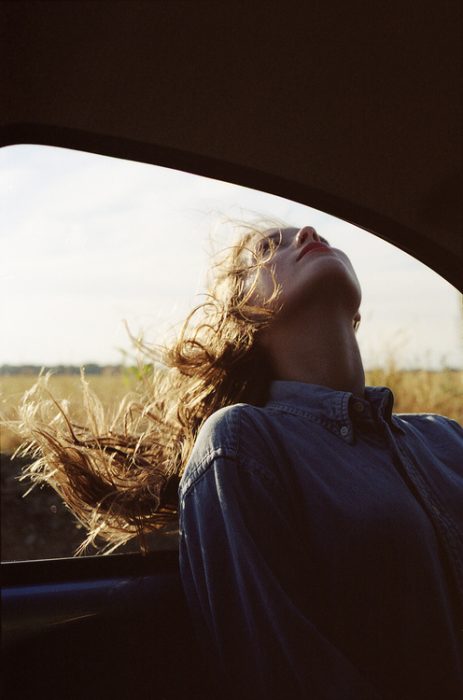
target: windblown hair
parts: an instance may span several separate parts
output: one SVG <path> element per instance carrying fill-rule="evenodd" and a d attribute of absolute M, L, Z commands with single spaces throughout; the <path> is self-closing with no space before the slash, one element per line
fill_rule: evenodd
<path fill-rule="evenodd" d="M 145 535 L 153 531 L 171 532 L 177 529 L 177 488 L 199 431 L 205 420 L 219 408 L 239 402 L 261 405 L 265 402 L 271 374 L 255 338 L 273 316 L 279 291 L 275 278 L 271 298 L 257 304 L 255 291 L 260 271 L 273 253 L 273 243 L 260 254 L 256 242 L 270 226 L 247 226 L 237 243 L 226 250 L 213 268 L 215 274 L 205 301 L 189 314 L 174 342 L 162 348 L 151 348 L 138 340 L 138 348 L 150 362 L 151 372 L 138 393 L 125 396 L 114 415 L 108 415 L 82 375 L 84 422 L 75 422 L 65 403 L 58 403 L 47 389 L 48 376 L 42 376 L 37 383 L 23 398 L 15 428 L 25 440 L 17 453 L 34 461 L 26 468 L 24 476 L 36 484 L 46 482 L 57 491 L 89 534 L 76 553 L 82 553 L 100 537 L 106 542 L 101 551 L 107 554 L 137 535 L 142 552 L 146 550 Z"/>

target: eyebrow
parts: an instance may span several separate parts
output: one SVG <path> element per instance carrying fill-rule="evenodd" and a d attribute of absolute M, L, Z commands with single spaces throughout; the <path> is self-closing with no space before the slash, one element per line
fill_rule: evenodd
<path fill-rule="evenodd" d="M 281 241 L 283 237 L 281 231 L 279 231 L 264 237 L 263 240 L 276 240 Z"/>
<path fill-rule="evenodd" d="M 295 226 L 294 228 L 286 228 L 278 229 L 275 231 L 265 236 L 264 236 L 262 240 L 277 240 L 278 242 L 282 241 L 284 232 L 296 232 L 296 234 L 299 229 L 298 230 Z"/>

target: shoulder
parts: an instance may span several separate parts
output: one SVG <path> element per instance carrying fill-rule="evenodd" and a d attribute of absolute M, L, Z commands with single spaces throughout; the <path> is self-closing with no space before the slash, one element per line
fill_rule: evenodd
<path fill-rule="evenodd" d="M 429 413 L 403 413 L 401 414 L 394 414 L 394 418 L 404 425 L 413 425 L 420 428 L 429 430 L 432 429 L 439 431 L 443 430 L 445 431 L 449 430 L 459 432 L 461 433 L 463 429 L 457 421 L 453 419 L 437 414 Z"/>
<path fill-rule="evenodd" d="M 209 416 L 202 426 L 197 436 L 192 455 L 195 461 L 200 461 L 212 454 L 220 455 L 235 456 L 238 450 L 240 429 L 243 417 L 249 407 L 245 404 L 237 404 L 224 407 Z"/>
<path fill-rule="evenodd" d="M 184 493 L 195 482 L 214 464 L 221 462 L 230 462 L 246 464 L 249 469 L 253 464 L 268 465 L 271 454 L 267 454 L 269 424 L 265 409 L 247 404 L 234 404 L 220 409 L 208 417 L 200 429 L 180 483 L 180 492 Z"/>
<path fill-rule="evenodd" d="M 438 414 L 420 413 L 422 414 L 395 414 L 394 417 L 397 425 L 407 432 L 411 430 L 412 432 L 420 434 L 423 439 L 434 442 L 442 442 L 455 441 L 463 446 L 463 429 L 457 421 Z"/>

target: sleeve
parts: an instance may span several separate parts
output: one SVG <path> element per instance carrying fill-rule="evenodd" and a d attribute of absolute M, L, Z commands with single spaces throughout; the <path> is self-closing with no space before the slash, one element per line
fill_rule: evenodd
<path fill-rule="evenodd" d="M 220 697 L 243 698 L 303 698 L 372 700 L 379 697 L 344 655 L 326 639 L 311 622 L 304 594 L 304 577 L 310 575 L 304 563 L 304 555 L 290 509 L 273 474 L 252 460 L 243 465 L 233 458 L 215 457 L 197 480 L 191 484 L 180 500 L 180 568 L 185 593 L 209 668 L 217 670 L 216 681 L 221 687 Z"/>

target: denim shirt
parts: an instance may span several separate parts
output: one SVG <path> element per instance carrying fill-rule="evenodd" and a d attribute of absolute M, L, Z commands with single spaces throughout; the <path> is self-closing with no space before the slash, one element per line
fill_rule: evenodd
<path fill-rule="evenodd" d="M 221 697 L 254 698 L 395 699 L 463 698 L 462 660 L 463 602 L 463 430 L 455 421 L 432 414 L 392 414 L 393 396 L 389 389 L 366 387 L 364 399 L 325 387 L 297 382 L 273 381 L 269 401 L 263 408 L 239 403 L 219 410 L 204 423 L 180 484 L 180 563 L 183 586 L 209 668 L 215 675 Z"/>

